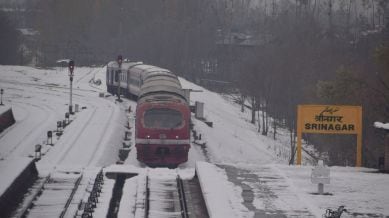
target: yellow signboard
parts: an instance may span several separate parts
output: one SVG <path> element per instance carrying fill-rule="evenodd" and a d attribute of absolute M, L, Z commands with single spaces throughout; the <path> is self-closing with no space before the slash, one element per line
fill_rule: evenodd
<path fill-rule="evenodd" d="M 361 163 L 362 123 L 362 107 L 358 106 L 349 106 L 327 105 L 298 105 L 297 124 L 297 137 L 298 141 L 297 154 L 297 164 L 301 164 L 301 137 L 302 133 L 310 133 L 333 134 L 357 134 L 357 161 L 356 165 L 361 167 Z"/>

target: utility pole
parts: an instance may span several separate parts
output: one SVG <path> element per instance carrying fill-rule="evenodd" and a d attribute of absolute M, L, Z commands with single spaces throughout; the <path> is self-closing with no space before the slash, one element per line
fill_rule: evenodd
<path fill-rule="evenodd" d="M 70 60 L 68 64 L 69 73 L 70 85 L 70 97 L 69 110 L 69 114 L 73 114 L 72 109 L 72 85 L 74 73 L 74 61 L 72 60 Z"/>
<path fill-rule="evenodd" d="M 122 55 L 118 55 L 117 62 L 119 67 L 118 74 L 118 88 L 117 93 L 118 97 L 117 101 L 119 102 L 123 101 L 120 98 L 120 77 L 122 72 L 120 71 L 122 71 L 121 67 L 122 63 Z"/>

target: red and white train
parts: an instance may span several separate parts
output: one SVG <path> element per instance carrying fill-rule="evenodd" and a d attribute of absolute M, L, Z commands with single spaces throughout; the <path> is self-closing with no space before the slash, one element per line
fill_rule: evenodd
<path fill-rule="evenodd" d="M 144 64 L 140 62 L 123 62 L 120 70 L 117 61 L 113 61 L 107 64 L 107 91 L 115 95 L 119 92 L 124 96 L 138 100 L 136 111 L 135 140 L 138 160 L 150 166 L 157 166 L 176 167 L 180 164 L 188 161 L 188 154 L 190 147 L 190 110 L 188 102 L 177 76 L 168 70 L 154 66 Z"/>

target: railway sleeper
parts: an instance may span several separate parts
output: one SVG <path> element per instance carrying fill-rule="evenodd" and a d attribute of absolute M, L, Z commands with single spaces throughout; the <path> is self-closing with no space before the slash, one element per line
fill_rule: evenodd
<path fill-rule="evenodd" d="M 182 205 L 184 205 L 187 203 L 183 203 L 184 199 L 180 193 L 183 187 L 177 182 L 178 180 L 170 179 L 172 180 L 164 180 L 153 178 L 147 179 L 146 186 L 146 201 L 145 210 L 149 209 L 145 212 L 146 217 L 187 217 L 182 215 L 184 210 Z"/>

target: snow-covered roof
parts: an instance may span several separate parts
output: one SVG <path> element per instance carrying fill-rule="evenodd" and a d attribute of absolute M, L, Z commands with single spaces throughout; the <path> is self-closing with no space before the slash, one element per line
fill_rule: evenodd
<path fill-rule="evenodd" d="M 221 45 L 231 45 L 250 46 L 259 46 L 264 44 L 268 38 L 272 38 L 269 36 L 264 37 L 260 36 L 253 36 L 252 34 L 248 34 L 237 32 L 230 32 L 232 33 L 222 34 L 220 33 L 216 42 L 216 44 Z"/>
<path fill-rule="evenodd" d="M 31 36 L 37 35 L 39 32 L 30 28 L 19 28 L 18 30 L 20 31 L 22 35 Z"/>
<path fill-rule="evenodd" d="M 69 63 L 70 59 L 60 59 L 55 62 L 61 64 L 64 63 Z"/>

